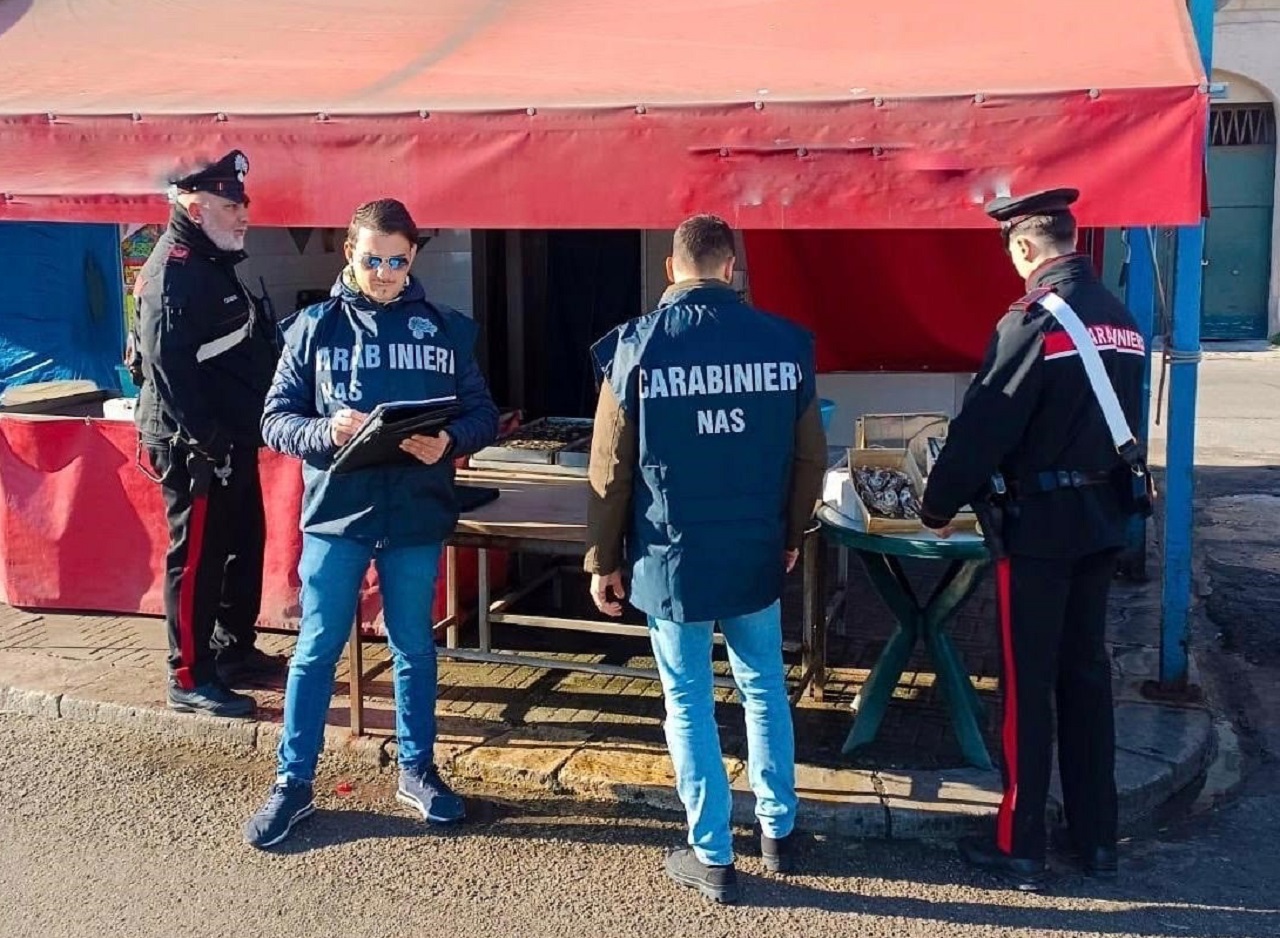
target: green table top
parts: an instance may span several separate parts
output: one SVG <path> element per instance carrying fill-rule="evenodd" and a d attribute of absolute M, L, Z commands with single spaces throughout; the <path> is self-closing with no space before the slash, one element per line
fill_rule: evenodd
<path fill-rule="evenodd" d="M 987 560 L 989 555 L 981 536 L 969 532 L 957 533 L 945 541 L 926 531 L 903 534 L 868 534 L 859 524 L 825 505 L 818 509 L 817 517 L 822 534 L 829 539 L 855 550 L 904 557 L 959 561 Z"/>

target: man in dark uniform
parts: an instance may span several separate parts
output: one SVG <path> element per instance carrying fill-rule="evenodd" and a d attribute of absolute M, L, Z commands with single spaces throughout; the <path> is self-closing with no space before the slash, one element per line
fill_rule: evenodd
<path fill-rule="evenodd" d="M 594 425 L 589 477 L 587 568 L 596 607 L 610 616 L 622 615 L 624 541 L 632 604 L 648 615 L 649 632 L 665 696 L 667 740 L 689 825 L 688 847 L 670 852 L 665 867 L 668 877 L 721 903 L 737 900 L 737 885 L 730 822 L 732 800 L 715 722 L 711 657 L 714 629 L 720 627 L 745 710 L 749 750 L 748 775 L 754 795 L 764 865 L 773 872 L 787 871 L 796 811 L 794 739 L 783 665 L 780 603 L 784 574 L 795 565 L 803 533 L 820 494 L 827 450 L 816 399 L 813 337 L 801 327 L 747 307 L 730 285 L 735 261 L 733 230 L 719 217 L 691 217 L 677 229 L 667 271 L 672 284 L 654 312 L 623 325 L 600 340 L 591 350 L 603 379 Z"/>
<path fill-rule="evenodd" d="M 137 284 L 138 312 L 135 360 L 143 380 L 136 411 L 140 437 L 163 489 L 170 541 L 165 570 L 165 604 L 170 646 L 168 703 L 176 711 L 247 717 L 255 711 L 253 697 L 230 690 L 230 684 L 256 677 L 284 674 L 285 661 L 256 649 L 254 625 L 260 610 L 266 523 L 258 472 L 259 424 L 278 353 L 273 324 L 265 320 L 234 269 L 243 260 L 249 201 L 243 185 L 249 162 L 238 149 L 209 166 L 174 183 L 170 191 L 174 204 L 169 225 L 142 271 Z"/>
<path fill-rule="evenodd" d="M 1146 469 L 1136 440 L 1121 453 L 1075 341 L 1064 325 L 1073 309 L 1101 357 L 1100 380 L 1109 382 L 1124 414 L 1112 413 L 1119 426 L 1140 427 L 1144 341 L 1129 311 L 1099 282 L 1089 258 L 1076 252 L 1077 225 L 1069 207 L 1079 197 L 1076 190 L 1060 189 L 990 202 L 985 212 L 1001 223 L 1007 250 L 1029 292 L 1003 317 L 931 475 L 923 499 L 922 521 L 945 537 L 956 511 L 969 502 L 979 506 L 996 564 L 1002 647 L 1004 790 L 995 837 L 961 841 L 962 856 L 973 865 L 998 873 L 1021 889 L 1038 889 L 1044 876 L 1046 851 L 1045 811 L 1051 768 L 1054 704 L 1056 699 L 1059 764 L 1068 826 L 1064 844 L 1087 874 L 1112 877 L 1116 870 L 1117 813 L 1110 661 L 1104 644 L 1108 590 L 1136 501 L 1133 482 Z M 1007 494 L 998 518 L 987 507 L 1002 488 Z"/>

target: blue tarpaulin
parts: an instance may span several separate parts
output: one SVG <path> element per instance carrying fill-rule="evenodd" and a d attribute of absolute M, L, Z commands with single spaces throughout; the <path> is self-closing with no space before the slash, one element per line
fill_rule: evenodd
<path fill-rule="evenodd" d="M 121 359 L 124 327 L 118 226 L 105 224 L 0 223 L 0 392 L 9 386 L 46 381 L 77 379 L 93 380 L 102 388 L 118 389 L 115 366 Z"/>

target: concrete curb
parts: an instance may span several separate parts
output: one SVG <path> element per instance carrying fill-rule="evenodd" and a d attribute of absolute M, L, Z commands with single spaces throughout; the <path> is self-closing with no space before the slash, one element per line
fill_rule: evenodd
<path fill-rule="evenodd" d="M 436 762 L 450 776 L 484 785 L 594 800 L 612 800 L 680 813 L 670 762 L 663 749 L 630 741 L 544 726 L 508 727 L 441 714 Z M 833 769 L 804 764 L 797 766 L 797 787 L 802 799 L 797 827 L 812 833 L 845 837 L 917 840 L 949 838 L 983 829 L 995 815 L 1000 799 L 1000 774 L 967 769 L 931 772 Z M 1213 757 L 1215 736 L 1211 714 L 1203 709 L 1122 699 L 1117 704 L 1118 749 L 1117 768 L 1122 829 L 1133 829 L 1203 775 Z M 164 737 L 218 741 L 247 749 L 273 753 L 280 739 L 279 722 L 228 720 L 178 714 L 156 706 L 95 701 L 75 694 L 0 685 L 0 710 L 47 718 L 130 726 L 155 732 Z M 326 727 L 326 748 L 380 764 L 385 761 L 385 736 L 352 737 L 342 727 Z M 753 803 L 744 764 L 729 757 L 725 764 L 733 787 L 735 821 L 751 824 Z"/>

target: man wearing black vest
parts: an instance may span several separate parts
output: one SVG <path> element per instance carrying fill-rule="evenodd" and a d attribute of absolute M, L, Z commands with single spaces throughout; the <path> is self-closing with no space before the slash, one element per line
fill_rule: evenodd
<path fill-rule="evenodd" d="M 178 712 L 230 717 L 251 717 L 255 708 L 253 697 L 230 690 L 230 685 L 261 677 L 283 677 L 286 659 L 264 653 L 255 646 L 255 623 L 260 611 L 266 530 L 257 456 L 262 440 L 258 426 L 278 353 L 274 328 L 235 272 L 243 260 L 249 201 L 243 182 L 250 166 L 243 152 L 235 149 L 216 162 L 176 181 L 171 190 L 173 205 L 170 222 L 140 274 L 135 289 L 139 312 L 129 356 L 131 369 L 143 379 L 135 416 L 139 432 L 164 497 L 169 537 L 165 575 L 165 608 L 170 644 L 168 705 Z"/>
<path fill-rule="evenodd" d="M 795 565 L 803 533 L 820 493 L 827 452 L 816 400 L 813 337 L 802 328 L 747 306 L 730 286 L 735 263 L 734 235 L 724 220 L 706 215 L 690 218 L 677 229 L 667 272 L 672 283 L 656 311 L 613 330 L 592 348 L 603 381 L 594 426 L 590 468 L 587 569 L 596 606 L 611 617 L 622 614 L 624 553 L 630 572 L 630 602 L 646 614 L 667 710 L 665 731 L 690 828 L 688 846 L 668 853 L 666 875 L 718 902 L 734 902 L 738 895 L 730 825 L 732 799 L 715 724 L 711 656 L 714 628 L 720 626 L 744 706 L 749 746 L 749 770 L 766 868 L 781 872 L 789 866 L 788 840 L 795 824 L 794 739 L 783 669 L 780 603 L 784 574 Z"/>
<path fill-rule="evenodd" d="M 1059 764 L 1068 826 L 1063 845 L 1088 875 L 1116 875 L 1117 808 L 1110 664 L 1104 640 L 1109 587 L 1132 513 L 1145 507 L 1135 493 L 1146 481 L 1141 449 L 1130 428 L 1140 428 L 1145 342 L 1128 310 L 1098 280 L 1089 257 L 1076 252 L 1077 227 L 1070 209 L 1079 193 L 1072 188 L 992 201 L 986 212 L 1001 223 L 1006 247 L 1029 292 L 1004 315 L 929 479 L 923 499 L 922 521 L 946 537 L 951 519 L 964 504 L 978 505 L 996 562 L 1002 652 L 1004 794 L 993 838 L 973 838 L 960 843 L 968 863 L 996 873 L 1024 891 L 1039 888 L 1044 877 L 1046 848 L 1045 810 L 1050 775 L 1056 701 Z M 1096 387 L 1088 374 L 1091 360 L 1096 366 Z"/>

